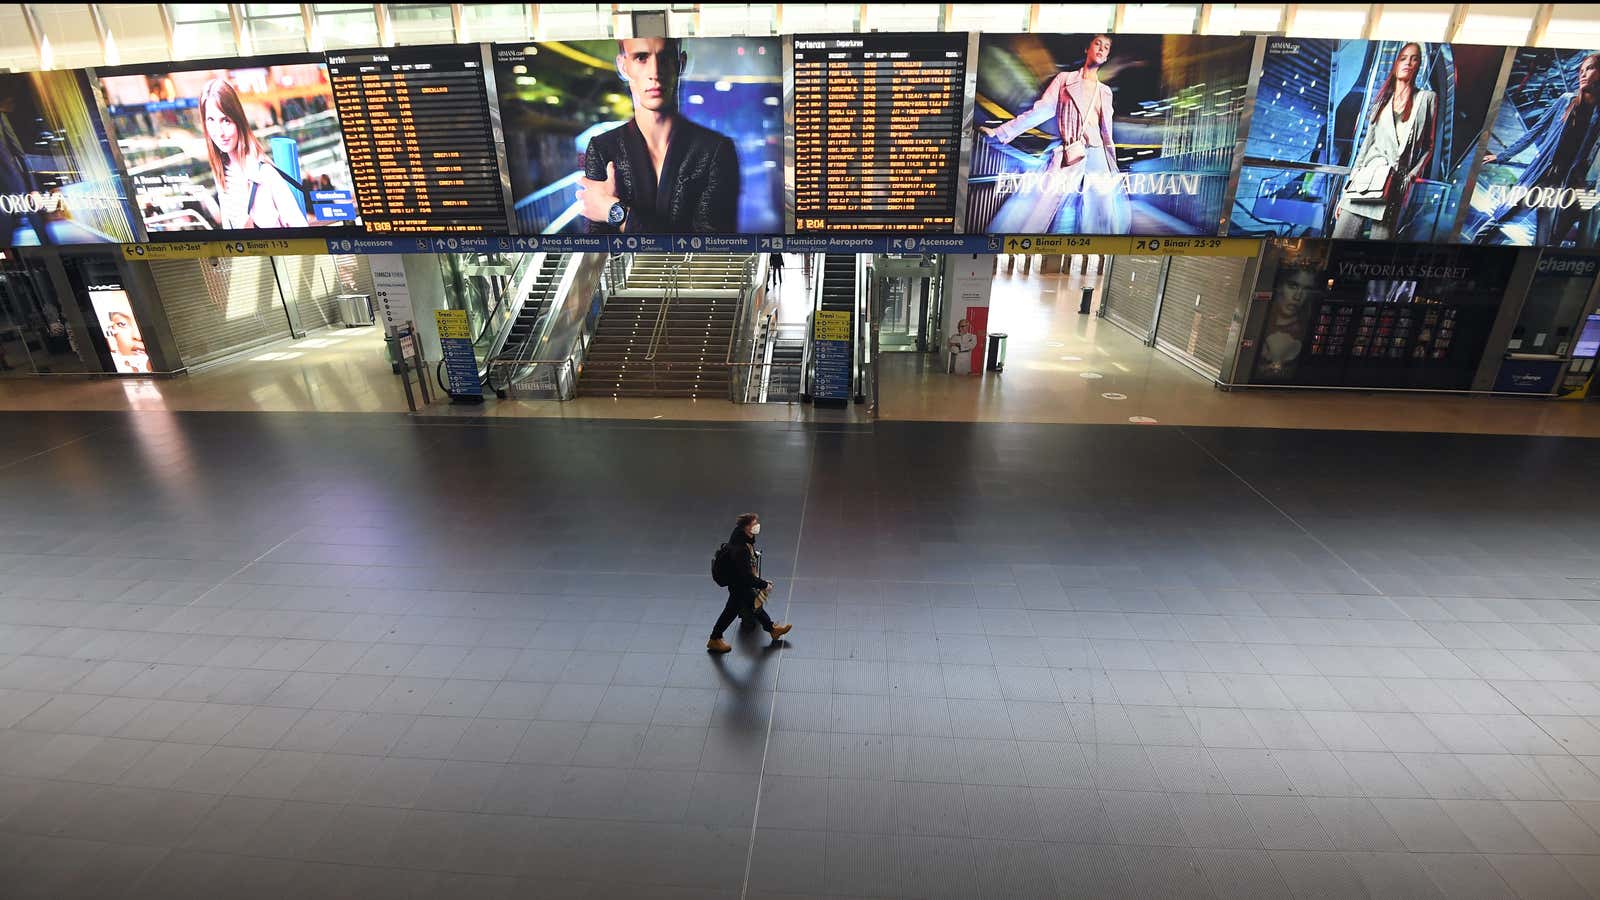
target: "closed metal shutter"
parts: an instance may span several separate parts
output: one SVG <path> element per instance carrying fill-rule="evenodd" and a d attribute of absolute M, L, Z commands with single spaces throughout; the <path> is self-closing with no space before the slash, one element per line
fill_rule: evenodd
<path fill-rule="evenodd" d="M 1131 332 L 1142 341 L 1148 341 L 1154 319 L 1162 260 L 1158 257 L 1117 256 L 1114 261 L 1108 281 L 1104 304 L 1105 315 L 1109 320 Z"/>
<path fill-rule="evenodd" d="M 192 366 L 290 336 L 289 322 L 279 299 L 272 265 L 264 256 L 194 260 L 157 261 L 149 263 L 184 366 Z"/>
<path fill-rule="evenodd" d="M 336 296 L 340 292 L 338 288 L 338 275 L 333 258 L 324 255 L 274 257 L 274 263 L 277 268 L 280 288 L 286 292 L 298 311 L 302 326 L 308 331 L 339 324 Z"/>
<path fill-rule="evenodd" d="M 1219 375 L 1228 349 L 1228 335 L 1240 296 L 1241 284 L 1249 259 L 1230 257 L 1180 257 L 1174 257 L 1167 277 L 1155 342 L 1159 348 L 1183 359 L 1215 378 Z"/>

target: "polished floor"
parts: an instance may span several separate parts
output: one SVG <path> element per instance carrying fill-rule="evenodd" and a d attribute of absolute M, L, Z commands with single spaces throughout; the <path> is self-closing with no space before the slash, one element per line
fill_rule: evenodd
<path fill-rule="evenodd" d="M 1585 897 L 1600 892 L 1600 560 L 1596 547 L 1594 443 L 1579 439 L 1145 427 L 909 423 L 843 424 L 413 420 L 396 414 L 0 414 L 0 894 L 10 898 L 463 897 Z M 708 657 L 702 645 L 721 601 L 705 570 L 734 513 L 759 510 L 775 614 L 796 628 L 780 648 L 740 634 L 729 657 Z"/>

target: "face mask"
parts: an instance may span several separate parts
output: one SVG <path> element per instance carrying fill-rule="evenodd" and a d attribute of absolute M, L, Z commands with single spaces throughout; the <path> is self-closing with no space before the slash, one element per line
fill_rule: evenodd
<path fill-rule="evenodd" d="M 752 536 L 759 535 L 761 530 L 761 523 L 757 523 L 752 526 L 751 531 Z"/>

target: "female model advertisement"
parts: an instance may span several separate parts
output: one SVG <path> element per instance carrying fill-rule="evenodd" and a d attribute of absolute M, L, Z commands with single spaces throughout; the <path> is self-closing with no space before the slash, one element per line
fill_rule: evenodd
<path fill-rule="evenodd" d="M 299 188 L 291 178 L 275 166 L 269 153 L 251 127 L 236 89 L 225 79 L 215 79 L 208 83 L 201 94 L 198 105 L 210 163 L 216 183 L 222 230 L 239 230 L 307 227 L 308 221 L 296 192 Z"/>
<path fill-rule="evenodd" d="M 1562 246 L 1574 225 L 1587 213 L 1567 192 L 1592 192 L 1596 188 L 1589 175 L 1600 133 L 1600 53 L 1589 53 L 1578 66 L 1576 90 L 1562 93 L 1521 137 L 1498 152 L 1486 153 L 1483 162 L 1507 164 L 1530 145 L 1536 149 L 1534 157 L 1522 170 L 1513 191 L 1508 192 L 1478 233 L 1480 237 L 1494 233 L 1506 215 L 1527 205 L 1535 208 L 1536 228 L 1535 246 Z M 1575 245 L 1590 246 L 1594 239 L 1580 236 Z"/>
<path fill-rule="evenodd" d="M 1111 54 L 1112 38 L 1104 34 L 1095 34 L 1086 48 L 1083 67 L 1058 74 L 1031 109 L 998 126 L 980 128 L 982 134 L 1005 145 L 1030 129 L 1055 118 L 1061 143 L 1055 148 L 1046 167 L 1046 177 L 1036 190 L 1012 195 L 997 212 L 987 230 L 997 232 L 1072 234 L 1128 234 L 1130 217 L 1126 188 L 1120 179 L 1112 130 L 1113 96 L 1111 88 L 1100 81 L 1100 72 Z"/>
<path fill-rule="evenodd" d="M 1337 206 L 1332 237 L 1339 239 L 1360 238 L 1367 227 L 1366 237 L 1379 241 L 1392 238 L 1413 183 L 1426 175 L 1434 153 L 1437 125 L 1437 100 L 1435 92 L 1419 88 L 1416 81 L 1422 65 L 1422 45 L 1413 42 L 1402 45 L 1372 108 L 1364 138 L 1352 165 Z"/>

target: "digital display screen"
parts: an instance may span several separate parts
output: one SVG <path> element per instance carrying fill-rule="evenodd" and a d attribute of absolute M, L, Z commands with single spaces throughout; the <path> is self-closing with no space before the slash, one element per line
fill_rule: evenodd
<path fill-rule="evenodd" d="M 1573 352 L 1574 358 L 1583 358 L 1592 359 L 1600 355 L 1600 315 L 1591 314 L 1587 318 L 1576 342 Z"/>
<path fill-rule="evenodd" d="M 980 37 L 972 155 L 969 167 L 966 230 L 971 233 L 1098 235 L 1217 235 L 1224 210 L 1238 127 L 1246 106 L 1247 78 L 1254 42 L 1253 38 L 1083 33 L 1079 34 L 985 34 Z"/>
<path fill-rule="evenodd" d="M 779 38 L 768 37 L 729 38 L 637 38 L 495 45 L 495 76 L 518 233 L 782 234 L 783 78 Z M 647 143 L 665 137 L 665 153 L 656 161 Z"/>
<path fill-rule="evenodd" d="M 1600 158 L 1600 122 L 1595 94 L 1600 82 L 1600 51 L 1593 49 L 1560 49 L 1523 47 L 1515 50 L 1496 116 L 1492 124 L 1470 202 L 1471 208 L 1463 229 L 1464 241 L 1480 244 L 1590 249 L 1600 247 L 1600 231 L 1595 222 L 1600 196 L 1594 169 Z"/>
<path fill-rule="evenodd" d="M 508 225 L 490 117 L 481 50 L 473 44 L 429 47 L 408 47 L 329 54 L 328 61 L 335 104 L 343 127 L 360 213 L 368 231 L 374 233 L 463 232 L 502 231 Z"/>
<path fill-rule="evenodd" d="M 311 227 L 359 225 L 350 171 L 326 67 L 320 54 L 288 54 L 280 56 L 97 70 L 114 131 L 146 228 L 152 237 L 189 235 L 195 232 L 226 232 L 252 237 L 291 237 Z"/>
<path fill-rule="evenodd" d="M 89 285 L 88 293 L 97 322 L 106 342 L 115 370 L 122 374 L 138 374 L 150 372 L 150 362 L 146 351 L 139 324 L 132 310 L 126 291 L 119 285 Z"/>
<path fill-rule="evenodd" d="M 964 33 L 871 34 L 795 36 L 793 52 L 794 209 L 796 233 L 840 231 L 906 231 L 945 233 L 955 231 L 958 175 L 968 35 Z"/>
<path fill-rule="evenodd" d="M 1326 237 L 1439 242 L 1454 241 L 1456 219 L 1505 48 L 1447 43 L 1268 37 L 1228 232 L 1236 236 Z"/>
<path fill-rule="evenodd" d="M 0 75 L 0 185 L 0 246 L 33 246 L 137 241 L 136 221 L 83 71 L 47 71 Z"/>

